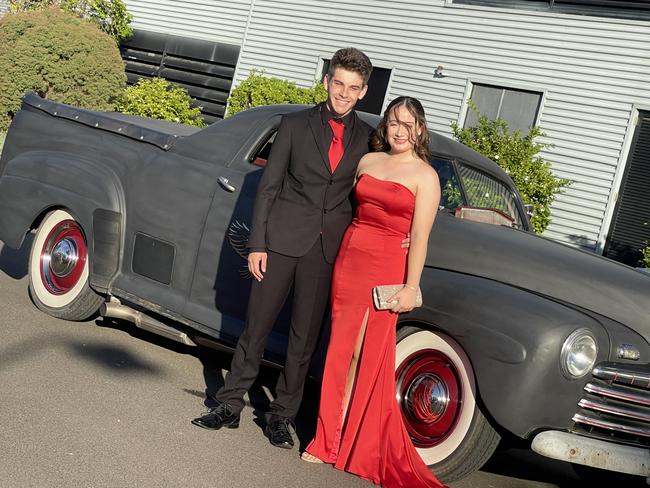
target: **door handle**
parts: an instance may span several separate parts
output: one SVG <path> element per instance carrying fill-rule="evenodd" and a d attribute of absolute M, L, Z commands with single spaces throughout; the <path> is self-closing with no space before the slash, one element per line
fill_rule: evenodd
<path fill-rule="evenodd" d="M 233 192 L 237 189 L 232 185 L 230 184 L 229 180 L 225 177 L 222 176 L 218 178 L 218 182 L 220 186 L 224 189 L 229 192 Z"/>

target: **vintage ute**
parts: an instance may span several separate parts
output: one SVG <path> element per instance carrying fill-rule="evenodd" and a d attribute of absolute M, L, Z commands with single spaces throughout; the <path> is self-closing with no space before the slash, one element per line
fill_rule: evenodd
<path fill-rule="evenodd" d="M 510 177 L 494 163 L 458 142 L 431 133 L 432 164 L 441 178 L 443 197 L 431 237 L 421 284 L 425 305 L 398 319 L 395 381 L 397 398 L 409 433 L 422 458 L 440 478 L 450 483 L 482 467 L 502 438 L 529 441 L 536 452 L 572 463 L 648 477 L 650 428 L 650 276 L 616 262 L 531 234 L 526 210 Z M 200 129 L 120 114 L 94 112 L 54 103 L 29 93 L 11 125 L 0 161 L 0 241 L 19 249 L 29 232 L 34 232 L 29 260 L 29 292 L 36 306 L 54 317 L 82 321 L 97 314 L 125 319 L 156 333 L 192 345 L 232 346 L 242 330 L 251 278 L 246 271 L 245 246 L 256 188 L 282 115 L 304 107 L 290 105 L 255 108 Z M 279 318 L 264 355 L 267 362 L 281 365 L 286 346 L 287 314 Z M 377 116 L 361 114 L 370 124 L 378 123 Z"/>

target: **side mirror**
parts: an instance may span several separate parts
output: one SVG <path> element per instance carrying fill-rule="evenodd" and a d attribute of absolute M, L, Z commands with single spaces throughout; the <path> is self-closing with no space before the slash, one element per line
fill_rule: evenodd
<path fill-rule="evenodd" d="M 534 205 L 532 204 L 526 204 L 525 203 L 524 208 L 528 217 L 531 218 L 534 216 Z"/>

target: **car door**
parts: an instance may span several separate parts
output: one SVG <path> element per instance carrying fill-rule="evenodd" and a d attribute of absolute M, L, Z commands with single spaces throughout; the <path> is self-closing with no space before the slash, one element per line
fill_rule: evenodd
<path fill-rule="evenodd" d="M 243 330 L 251 282 L 251 277 L 247 270 L 246 251 L 245 245 L 248 238 L 255 196 L 257 189 L 281 116 L 276 114 L 254 128 L 241 149 L 229 164 L 220 171 L 219 182 L 209 211 L 200 245 L 191 291 L 184 315 L 188 318 L 204 326 L 207 332 L 226 342 L 234 343 Z M 279 355 L 284 353 L 286 333 L 274 331 L 269 339 L 267 349 Z"/>
<path fill-rule="evenodd" d="M 112 293 L 125 299 L 143 302 L 155 310 L 176 315 L 181 314 L 185 306 L 193 277 L 197 251 L 202 234 L 204 223 L 214 195 L 217 175 L 216 170 L 197 155 L 175 150 L 165 151 L 152 150 L 143 144 L 129 158 L 134 162 L 124 182 L 126 216 L 125 220 L 123 257 L 120 272 L 112 283 Z"/>

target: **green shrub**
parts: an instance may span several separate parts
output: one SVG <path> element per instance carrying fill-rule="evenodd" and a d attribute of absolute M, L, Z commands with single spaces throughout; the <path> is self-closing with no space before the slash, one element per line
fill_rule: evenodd
<path fill-rule="evenodd" d="M 265 77 L 262 72 L 251 70 L 249 76 L 233 89 L 229 99 L 228 116 L 230 116 L 253 107 L 266 105 L 287 103 L 294 104 L 312 104 L 319 103 L 327 99 L 327 93 L 322 83 L 316 82 L 312 88 L 300 88 L 293 82 L 273 77 Z"/>
<path fill-rule="evenodd" d="M 95 24 L 104 32 L 108 34 L 115 39 L 118 44 L 133 35 L 133 31 L 129 24 L 132 20 L 132 16 L 128 12 L 126 6 L 122 0 L 62 0 L 61 7 L 65 10 L 76 14 L 81 17 L 86 18 Z"/>
<path fill-rule="evenodd" d="M 126 78 L 123 63 L 118 49 L 113 40 L 86 21 L 56 9 L 6 15 L 0 19 L 0 104 L 0 131 L 6 130 L 14 113 L 20 108 L 21 98 L 26 92 L 33 91 L 45 98 L 94 110 L 112 111 L 125 85 Z"/>
<path fill-rule="evenodd" d="M 200 108 L 192 108 L 190 104 L 191 98 L 185 89 L 172 85 L 163 78 L 140 79 L 137 84 L 127 88 L 117 108 L 122 113 L 142 116 L 200 127 L 205 127 L 206 123 L 201 117 Z"/>
<path fill-rule="evenodd" d="M 650 246 L 648 246 L 641 250 L 642 254 L 641 265 L 645 268 L 649 268 L 650 270 Z"/>
<path fill-rule="evenodd" d="M 451 123 L 453 134 L 456 139 L 499 164 L 513 180 L 524 202 L 534 206 L 534 214 L 531 220 L 533 231 L 540 235 L 551 221 L 551 204 L 563 188 L 571 184 L 570 180 L 557 178 L 553 175 L 550 165 L 537 153 L 551 145 L 535 142 L 536 137 L 545 135 L 538 127 L 533 127 L 525 136 L 518 130 L 511 132 L 506 121 L 502 119 L 491 120 L 485 115 L 479 113 L 475 105 L 470 102 L 470 109 L 478 114 L 478 124 L 474 127 L 461 129 L 455 121 Z"/>
<path fill-rule="evenodd" d="M 8 4 L 9 6 L 9 11 L 13 13 L 19 12 L 40 10 L 60 5 L 60 0 L 9 0 Z"/>
<path fill-rule="evenodd" d="M 10 0 L 9 7 L 11 12 L 16 12 L 41 10 L 53 7 L 58 7 L 67 12 L 75 14 L 79 17 L 88 19 L 96 25 L 103 31 L 115 39 L 117 43 L 132 36 L 133 30 L 129 25 L 132 20 L 132 16 L 128 12 L 123 0 Z"/>
<path fill-rule="evenodd" d="M 2 154 L 2 150 L 6 136 L 6 132 L 0 132 L 0 155 Z"/>

